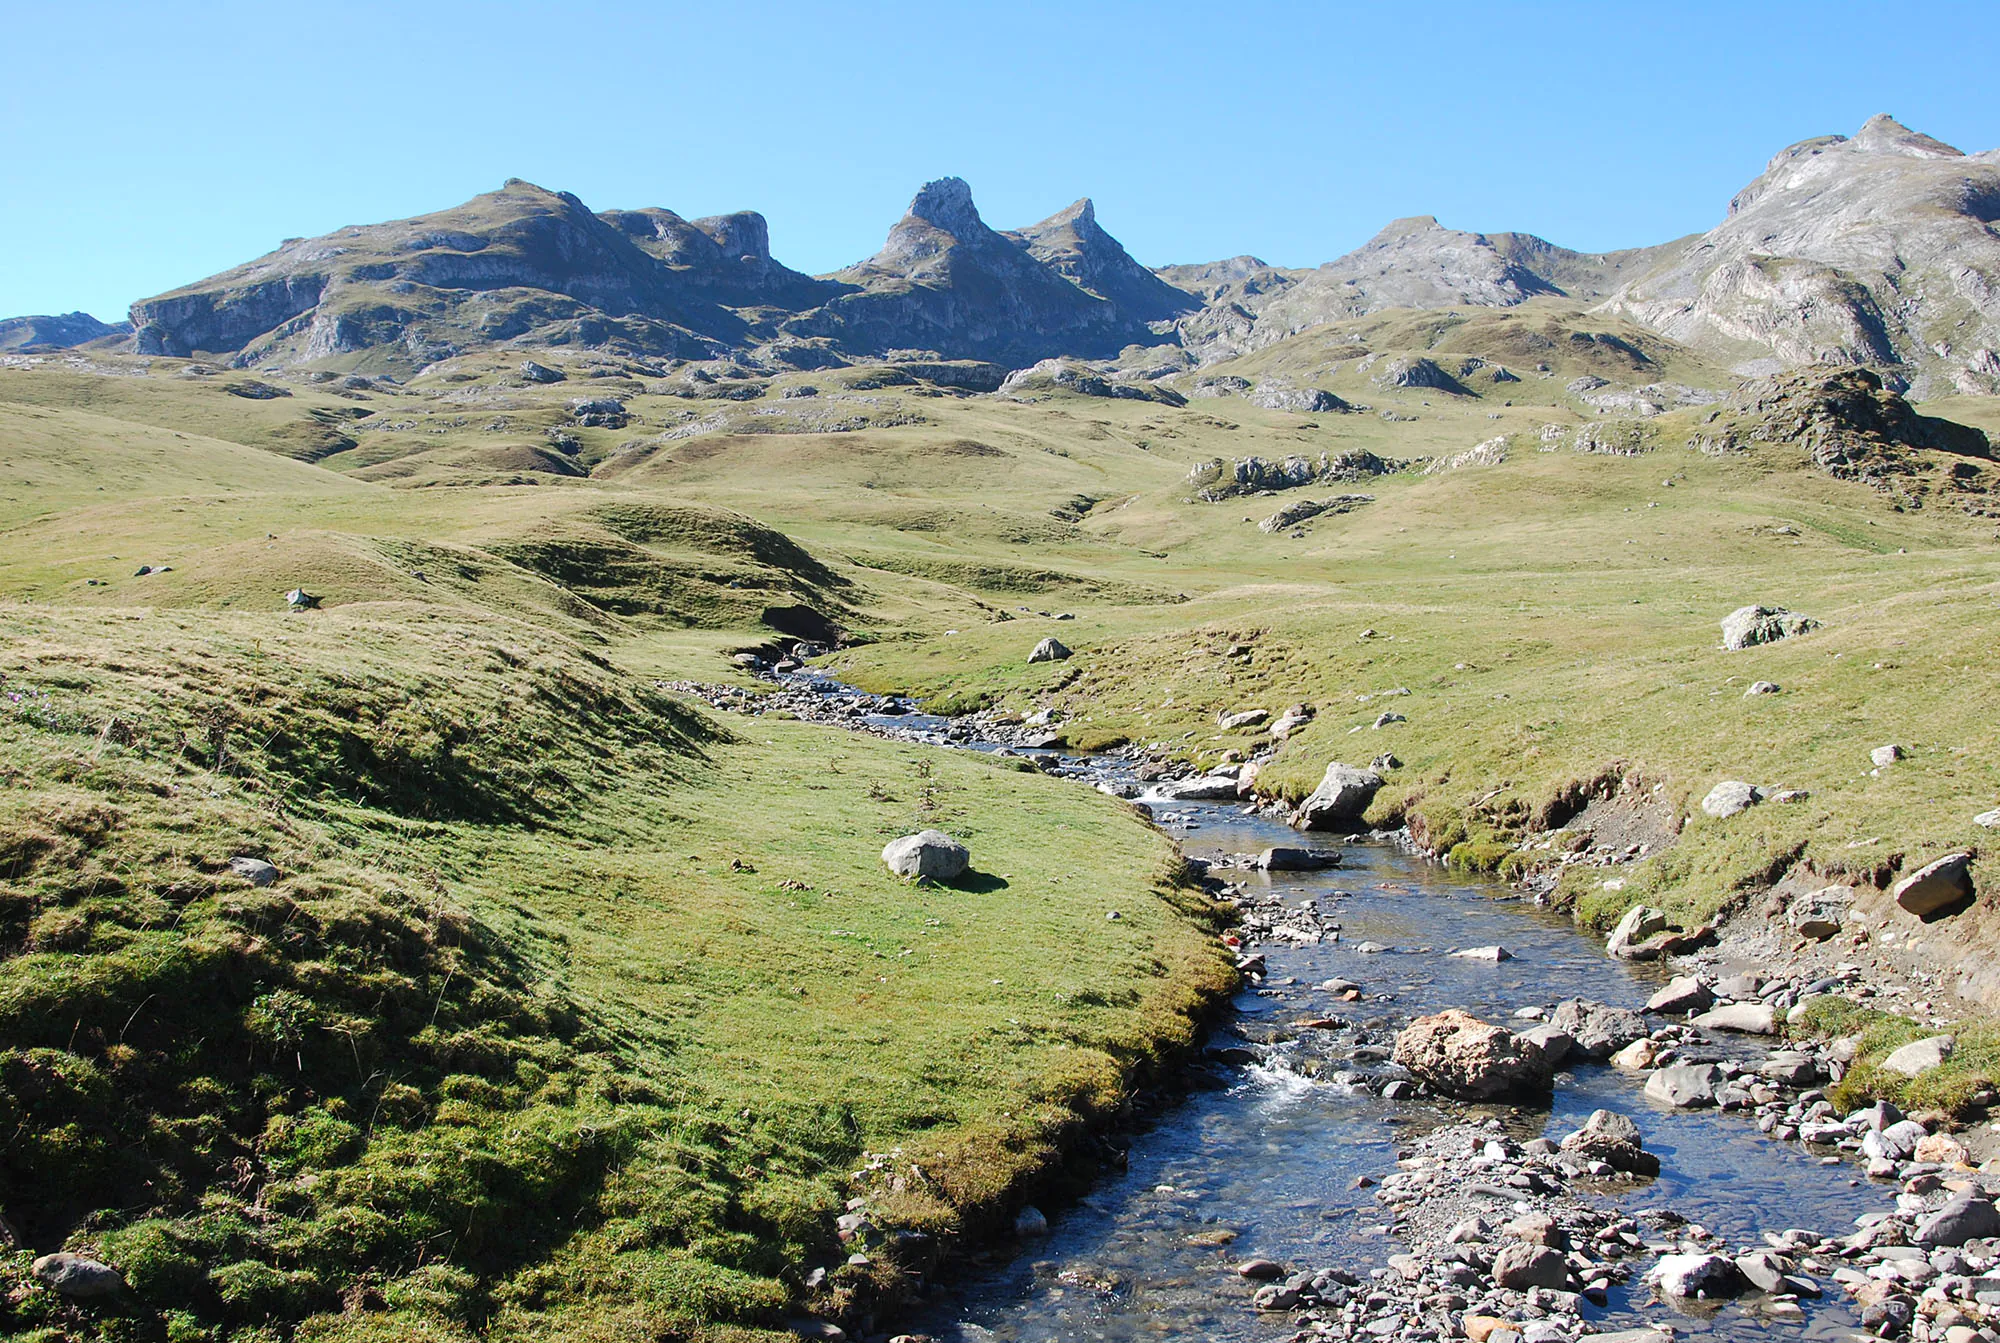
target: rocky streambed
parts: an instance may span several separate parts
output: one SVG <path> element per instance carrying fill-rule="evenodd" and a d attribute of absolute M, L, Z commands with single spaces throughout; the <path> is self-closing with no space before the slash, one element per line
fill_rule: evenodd
<path fill-rule="evenodd" d="M 1639 964 L 1607 958 L 1603 946 L 1509 887 L 1453 877 L 1384 836 L 1303 835 L 1236 799 L 1193 797 L 1134 758 L 1069 756 L 1049 748 L 1036 725 L 933 718 L 805 671 L 780 673 L 775 695 L 679 684 L 720 707 L 783 712 L 910 740 L 1017 753 L 1044 769 L 1140 801 L 1209 872 L 1214 897 L 1238 909 L 1233 939 L 1245 987 L 1208 1048 L 1200 1087 L 1131 1148 L 1125 1171 L 1058 1216 L 1023 1215 L 1019 1242 L 932 1295 L 904 1328 L 935 1339 L 1449 1339 L 1541 1343 L 1642 1331 L 1746 1338 L 1860 1335 L 1976 1343 L 2000 1317 L 2000 1183 L 1941 1115 L 1903 1116 L 1885 1105 L 1844 1113 L 1825 1095 L 1852 1055 L 1842 1044 L 1785 1047 L 1783 1022 L 1802 1000 L 1861 987 L 1856 965 L 1789 975 L 1717 956 Z M 1498 1052 L 1524 1073 L 1487 1090 L 1471 1080 Z M 869 1251 L 865 1205 L 845 1219 L 858 1253 Z"/>

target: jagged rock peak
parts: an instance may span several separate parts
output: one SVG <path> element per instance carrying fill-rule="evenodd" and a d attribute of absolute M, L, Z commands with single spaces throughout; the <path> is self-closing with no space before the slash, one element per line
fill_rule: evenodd
<path fill-rule="evenodd" d="M 1868 152 L 1896 154 L 1919 158 L 1965 158 L 1962 151 L 1930 136 L 1911 130 L 1884 112 L 1869 119 L 1854 138 L 1853 145 Z"/>
<path fill-rule="evenodd" d="M 926 183 L 914 197 L 906 213 L 908 217 L 919 219 L 955 236 L 984 231 L 984 224 L 974 204 L 970 187 L 964 180 L 956 177 L 945 177 Z"/>

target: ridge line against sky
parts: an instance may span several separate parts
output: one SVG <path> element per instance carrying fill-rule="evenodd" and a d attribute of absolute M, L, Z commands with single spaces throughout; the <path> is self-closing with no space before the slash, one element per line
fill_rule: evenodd
<path fill-rule="evenodd" d="M 2000 102 L 1989 94 L 2000 51 L 2000 5 L 1908 3 L 1891 26 L 1864 4 L 1678 5 L 1671 14 L 1610 14 L 1586 4 L 1428 6 L 1421 24 L 1380 6 L 1156 3 L 962 5 L 768 3 L 731 12 L 695 5 L 500 3 L 409 12 L 372 1 L 309 11 L 226 2 L 190 9 L 85 2 L 15 9 L 0 57 L 0 118 L 10 129 L 0 176 L 0 316 L 81 309 L 115 321 L 128 303 L 250 260 L 292 237 L 445 209 L 517 175 L 604 209 L 664 206 L 690 218 L 748 208 L 766 215 L 779 261 L 819 274 L 870 256 L 922 181 L 963 176 L 989 225 L 1019 228 L 1090 195 L 1103 225 L 1149 266 L 1251 253 L 1282 266 L 1316 266 L 1362 243 L 1393 217 L 1432 214 L 1454 229 L 1528 232 L 1585 252 L 1651 245 L 1711 227 L 1775 151 L 1811 135 L 1852 132 L 1878 111 L 1971 152 L 2000 145 Z"/>

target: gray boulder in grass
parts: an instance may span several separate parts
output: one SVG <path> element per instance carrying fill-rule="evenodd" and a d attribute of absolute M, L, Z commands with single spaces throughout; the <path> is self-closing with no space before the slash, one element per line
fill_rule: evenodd
<path fill-rule="evenodd" d="M 894 840 L 883 849 L 883 860 L 896 875 L 909 879 L 947 882 L 957 879 L 967 870 L 970 855 L 967 847 L 943 832 L 931 829 Z"/>

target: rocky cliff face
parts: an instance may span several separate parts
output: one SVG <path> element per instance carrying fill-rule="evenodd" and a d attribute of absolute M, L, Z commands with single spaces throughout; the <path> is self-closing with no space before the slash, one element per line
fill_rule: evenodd
<path fill-rule="evenodd" d="M 1091 291 L 1035 254 L 1033 239 L 1004 236 L 985 225 L 963 180 L 947 177 L 923 186 L 876 256 L 832 276 L 851 291 L 784 325 L 787 335 L 826 338 L 846 351 L 873 354 L 915 349 L 962 357 L 1029 363 L 1058 354 L 1100 358 L 1149 335 L 1144 322 L 1110 298 Z M 1051 229 L 1050 247 L 1078 269 L 1109 276 L 1115 284 L 1129 281 L 1110 252 L 1124 253 L 1106 234 L 1107 248 L 1072 233 L 1068 250 Z"/>
<path fill-rule="evenodd" d="M 1128 321 L 1140 324 L 1169 321 L 1200 306 L 1198 299 L 1133 260 L 1120 243 L 1097 223 L 1093 202 L 1086 197 L 1035 225 L 1006 235 L 1025 247 L 1033 258 L 1085 290 L 1113 304 Z"/>
<path fill-rule="evenodd" d="M 1723 223 L 1692 241 L 1653 271 L 1624 285 L 1608 305 L 1683 343 L 1739 354 L 1745 373 L 1813 363 L 1880 366 L 1896 371 L 1919 392 L 1993 393 L 2000 385 L 2000 154 L 1968 155 L 1879 115 L 1852 138 L 1829 136 L 1803 141 L 1775 155 L 1763 174 L 1736 196 Z"/>

